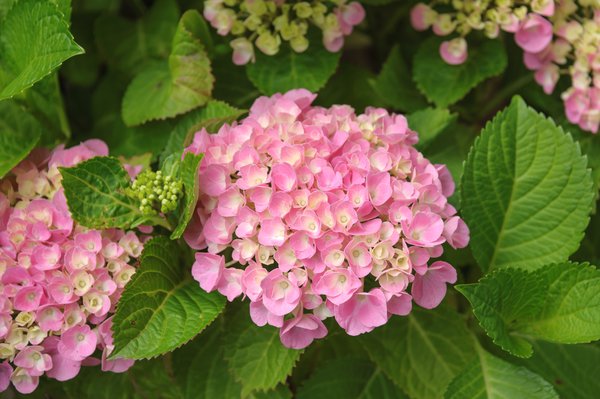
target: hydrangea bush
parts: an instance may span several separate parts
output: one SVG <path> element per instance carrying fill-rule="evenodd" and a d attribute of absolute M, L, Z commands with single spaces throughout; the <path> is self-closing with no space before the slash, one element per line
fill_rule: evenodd
<path fill-rule="evenodd" d="M 600 386 L 594 373 L 600 360 L 600 297 L 598 191 L 600 186 L 599 97 L 600 3 L 596 0 L 215 0 L 61 1 L 11 0 L 0 2 L 0 398 L 141 398 L 175 399 L 350 398 L 468 399 L 475 398 L 598 398 Z"/>

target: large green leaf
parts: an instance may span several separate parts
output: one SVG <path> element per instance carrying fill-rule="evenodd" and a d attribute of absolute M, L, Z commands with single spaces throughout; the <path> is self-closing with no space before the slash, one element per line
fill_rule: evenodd
<path fill-rule="evenodd" d="M 256 62 L 248 65 L 246 69 L 248 77 L 257 88 L 264 94 L 269 95 L 297 88 L 304 88 L 315 92 L 323 87 L 336 70 L 340 57 L 340 53 L 333 53 L 326 50 L 319 41 L 313 40 L 307 50 L 302 53 L 296 53 L 287 44 L 283 45 L 277 54 L 273 56 L 266 55 L 259 51 L 256 52 Z"/>
<path fill-rule="evenodd" d="M 129 187 L 131 181 L 129 176 L 118 160 L 111 157 L 95 157 L 70 168 L 60 168 L 64 190 L 70 212 L 77 222 L 87 227 L 101 229 L 114 227 L 121 228 L 131 228 L 148 221 L 147 217 L 142 214 L 137 205 L 135 200 L 125 194 L 125 190 Z"/>
<path fill-rule="evenodd" d="M 372 81 L 373 88 L 386 103 L 389 106 L 395 109 L 407 112 L 414 112 L 427 106 L 427 101 L 419 91 L 411 78 L 411 74 L 398 45 L 395 45 L 391 50 L 377 78 Z"/>
<path fill-rule="evenodd" d="M 44 130 L 37 120 L 31 115 L 26 112 L 17 104 L 12 101 L 2 101 L 0 104 L 0 179 L 29 154 L 39 140 Z"/>
<path fill-rule="evenodd" d="M 185 147 L 191 144 L 194 134 L 204 128 L 211 133 L 216 133 L 223 124 L 232 122 L 242 115 L 245 111 L 232 107 L 223 101 L 211 100 L 202 108 L 189 113 L 182 118 L 170 134 L 168 141 L 161 155 L 161 164 L 168 157 L 174 154 L 181 156 Z"/>
<path fill-rule="evenodd" d="M 476 284 L 460 285 L 456 287 L 472 304 L 473 310 L 481 325 L 496 344 L 516 356 L 529 357 L 532 353 L 531 343 L 524 337 L 539 339 L 559 343 L 584 343 L 600 339 L 600 272 L 594 266 L 566 262 L 548 266 L 529 272 L 518 269 L 508 268 L 499 270 L 485 277 Z"/>
<path fill-rule="evenodd" d="M 550 384 L 538 375 L 522 366 L 517 366 L 496 357 L 480 349 L 478 358 L 453 380 L 445 394 L 444 399 L 512 399 L 516 398 L 539 399 L 558 399 L 558 395 Z"/>
<path fill-rule="evenodd" d="M 70 57 L 83 53 L 83 49 L 75 42 L 69 30 L 68 20 L 55 4 L 50 1 L 20 0 L 10 9 L 2 23 L 2 32 L 0 39 L 0 100 L 12 97 L 21 92 L 46 76 Z"/>
<path fill-rule="evenodd" d="M 406 398 L 405 394 L 395 385 L 388 378 L 380 369 L 367 359 L 358 357 L 342 357 L 325 363 L 319 366 L 311 377 L 306 380 L 298 390 L 297 399 L 328 399 L 337 397 L 342 398 L 365 399 L 397 399 Z"/>
<path fill-rule="evenodd" d="M 126 287 L 120 300 L 113 321 L 114 345 L 115 343 L 114 357 L 138 359 L 154 357 L 176 349 L 190 340 L 207 326 L 221 313 L 225 304 L 224 297 L 217 293 L 207 293 L 199 287 L 198 283 L 191 279 L 191 274 L 182 261 L 182 251 L 174 241 L 162 236 L 157 236 L 145 244 L 138 270 Z"/>
<path fill-rule="evenodd" d="M 519 362 L 551 382 L 562 398 L 577 399 L 587 399 L 595 397 L 600 391 L 600 381 L 597 377 L 600 372 L 600 348 L 596 345 L 561 345 L 536 341 L 532 343 L 534 350 L 533 356 L 528 359 L 520 359 Z"/>
<path fill-rule="evenodd" d="M 225 356 L 228 361 L 230 373 L 242 384 L 242 396 L 246 396 L 254 391 L 265 391 L 273 389 L 290 375 L 295 364 L 302 352 L 284 347 L 280 342 L 279 329 L 269 326 L 259 327 L 252 322 L 247 315 L 247 309 L 241 309 L 234 315 L 232 325 L 227 327 L 227 343 Z"/>
<path fill-rule="evenodd" d="M 441 398 L 450 382 L 476 355 L 473 337 L 458 314 L 447 308 L 432 310 L 415 309 L 408 317 L 392 317 L 385 326 L 376 329 L 361 339 L 373 361 L 413 399 L 428 399 Z"/>
<path fill-rule="evenodd" d="M 415 55 L 413 67 L 414 75 L 413 77 L 418 87 L 427 98 L 438 106 L 444 108 L 463 98 L 468 92 L 484 80 L 502 73 L 507 64 L 507 55 L 500 40 L 487 40 L 477 45 L 470 45 L 468 58 L 462 65 L 449 65 L 441 57 L 439 53 L 439 46 L 444 39 L 433 37 L 423 43 Z"/>
<path fill-rule="evenodd" d="M 210 97 L 214 83 L 214 78 L 211 72 L 211 65 L 201 40 L 205 23 L 199 13 L 194 10 L 189 10 L 182 16 L 173 40 L 172 49 L 167 63 L 161 62 L 149 64 L 136 76 L 127 89 L 123 101 L 123 120 L 128 126 L 136 125 L 155 119 L 163 119 L 179 115 L 206 103 Z"/>
<path fill-rule="evenodd" d="M 178 223 L 171 235 L 171 239 L 177 239 L 182 236 L 186 228 L 194 213 L 199 194 L 199 183 L 198 172 L 203 155 L 204 154 L 196 155 L 188 152 L 181 163 L 180 170 L 180 176 L 184 186 L 185 194 L 184 200 L 181 206 L 182 208 L 179 214 L 179 218 Z"/>
<path fill-rule="evenodd" d="M 481 268 L 485 271 L 496 267 L 517 266 L 531 269 L 550 263 L 564 261 L 577 249 L 588 221 L 594 195 L 591 176 L 579 147 L 573 140 L 552 122 L 528 107 L 520 98 L 516 97 L 508 108 L 497 115 L 484 129 L 471 150 L 465 165 L 461 186 L 461 199 L 464 218 L 471 230 L 471 249 Z"/>
<path fill-rule="evenodd" d="M 135 21 L 129 20 L 115 14 L 106 13 L 97 19 L 94 26 L 96 42 L 100 53 L 110 66 L 114 67 L 130 76 L 140 71 L 149 60 L 160 60 L 168 57 L 180 14 L 176 0 L 157 0 L 143 17 Z"/>

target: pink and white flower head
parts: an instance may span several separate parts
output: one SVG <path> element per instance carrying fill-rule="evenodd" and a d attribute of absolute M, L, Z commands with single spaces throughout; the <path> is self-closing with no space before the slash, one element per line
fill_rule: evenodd
<path fill-rule="evenodd" d="M 411 311 L 413 295 L 417 304 L 430 308 L 438 304 L 444 296 L 446 282 L 454 282 L 447 263 L 433 261 L 442 254 L 444 242 L 459 249 L 469 242 L 469 230 L 446 200 L 454 191 L 453 179 L 444 165 L 434 165 L 413 147 L 419 136 L 409 128 L 405 117 L 377 108 L 370 108 L 358 116 L 350 106 L 339 105 L 326 108 L 310 105 L 317 95 L 300 89 L 255 100 L 246 119 L 220 128 L 217 134 L 198 133 L 187 151 L 206 154 L 200 166 L 200 200 L 185 237 L 193 248 L 199 249 L 191 272 L 202 288 L 208 291 L 217 290 L 232 300 L 236 297 L 249 298 L 252 321 L 259 325 L 269 324 L 281 328 L 280 337 L 285 346 L 300 349 L 327 333 L 321 319 L 332 316 L 351 335 L 362 334 L 386 323 L 391 315 L 406 315 Z M 233 252 L 223 250 L 232 246 Z"/>
<path fill-rule="evenodd" d="M 36 151 L 12 170 L 0 185 L 0 305 L 0 343 L 8 354 L 0 365 L 0 391 L 6 390 L 11 382 L 17 391 L 26 394 L 35 390 L 42 375 L 62 381 L 75 378 L 82 365 L 103 363 L 103 369 L 116 372 L 125 371 L 133 361 L 108 361 L 104 358 L 114 347 L 108 322 L 124 286 L 119 278 L 125 273 L 131 274 L 135 269 L 132 265 L 144 246 L 134 232 L 89 230 L 73 221 L 67 207 L 58 167 L 69 167 L 92 157 L 109 155 L 107 146 L 101 140 L 89 140 L 77 146 L 66 149 L 61 145 L 51 152 Z M 94 358 L 96 351 L 102 353 L 102 357 Z"/>

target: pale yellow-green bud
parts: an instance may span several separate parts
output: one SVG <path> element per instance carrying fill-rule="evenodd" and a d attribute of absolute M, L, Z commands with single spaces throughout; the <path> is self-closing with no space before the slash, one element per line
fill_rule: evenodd
<path fill-rule="evenodd" d="M 229 7 L 234 7 L 238 2 L 238 0 L 224 0 L 223 3 Z"/>
<path fill-rule="evenodd" d="M 523 6 L 522 6 L 514 9 L 514 15 L 520 20 L 524 19 L 528 12 L 527 7 Z"/>
<path fill-rule="evenodd" d="M 266 2 L 267 10 L 270 13 L 275 13 L 277 9 L 277 6 L 274 1 L 268 1 Z"/>
<path fill-rule="evenodd" d="M 488 21 L 484 23 L 484 33 L 488 38 L 493 39 L 499 36 L 499 26 L 496 22 L 490 21 Z"/>
<path fill-rule="evenodd" d="M 231 33 L 234 35 L 239 35 L 243 34 L 246 28 L 245 27 L 243 22 L 239 20 L 235 20 L 233 24 L 231 29 Z"/>
<path fill-rule="evenodd" d="M 313 11 L 312 7 L 311 7 L 310 3 L 306 2 L 301 2 L 294 5 L 293 9 L 298 17 L 304 19 L 308 18 L 312 15 Z"/>
<path fill-rule="evenodd" d="M 279 31 L 283 30 L 284 29 L 289 25 L 289 21 L 287 17 L 287 15 L 280 15 L 274 19 L 272 23 L 274 28 Z"/>
<path fill-rule="evenodd" d="M 513 5 L 513 1 L 511 0 L 496 0 L 495 2 L 498 7 L 503 8 L 508 8 L 512 6 Z"/>
<path fill-rule="evenodd" d="M 255 15 L 249 15 L 244 21 L 244 25 L 248 30 L 252 31 L 256 31 L 262 24 L 262 20 L 258 17 Z"/>
<path fill-rule="evenodd" d="M 295 52 L 300 53 L 304 52 L 308 47 L 309 43 L 308 39 L 304 36 L 303 36 L 297 35 L 299 36 L 293 37 L 290 41 L 290 45 Z"/>
<path fill-rule="evenodd" d="M 323 26 L 323 30 L 335 30 L 339 28 L 339 23 L 338 19 L 336 15 L 332 13 L 329 13 L 325 18 L 324 24 Z"/>
<path fill-rule="evenodd" d="M 20 312 L 15 319 L 15 323 L 19 326 L 25 326 L 29 327 L 33 322 L 34 320 L 34 316 L 32 312 Z"/>
<path fill-rule="evenodd" d="M 15 355 L 16 351 L 14 347 L 14 345 L 7 343 L 4 343 L 0 344 L 0 359 L 7 359 L 11 358 Z"/>
<path fill-rule="evenodd" d="M 281 43 L 281 39 L 279 35 L 266 31 L 259 35 L 255 42 L 255 44 L 264 54 L 269 55 L 274 55 L 278 52 Z"/>
<path fill-rule="evenodd" d="M 267 13 L 268 7 L 268 5 L 262 0 L 255 0 L 249 1 L 247 0 L 244 2 L 245 8 L 251 15 L 256 15 L 254 16 L 260 17 Z"/>

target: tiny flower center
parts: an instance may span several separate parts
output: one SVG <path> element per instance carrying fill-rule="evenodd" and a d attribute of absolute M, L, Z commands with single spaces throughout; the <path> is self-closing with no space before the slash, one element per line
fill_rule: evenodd
<path fill-rule="evenodd" d="M 341 275 L 338 280 L 339 280 L 340 283 L 345 283 L 347 280 L 346 276 L 342 275 Z"/>
<path fill-rule="evenodd" d="M 33 301 L 35 298 L 35 294 L 33 293 L 29 293 L 31 294 L 28 294 L 27 298 L 31 301 Z"/>
<path fill-rule="evenodd" d="M 76 338 L 78 339 L 76 340 L 80 342 L 84 341 L 85 337 L 85 335 L 81 333 L 79 333 Z"/>
<path fill-rule="evenodd" d="M 354 249 L 352 253 L 353 257 L 358 258 L 360 255 L 360 251 L 358 249 Z"/>
<path fill-rule="evenodd" d="M 289 287 L 289 283 L 287 281 L 283 281 L 279 283 L 279 286 L 283 289 L 285 290 L 286 289 Z"/>
<path fill-rule="evenodd" d="M 32 354 L 32 359 L 35 361 L 39 361 L 41 359 L 41 355 L 37 352 Z"/>
<path fill-rule="evenodd" d="M 340 222 L 343 223 L 347 223 L 348 221 L 348 217 L 346 215 L 342 215 L 340 218 Z"/>
<path fill-rule="evenodd" d="M 316 228 L 316 224 L 314 222 L 310 222 L 308 226 L 310 230 L 315 230 Z"/>

